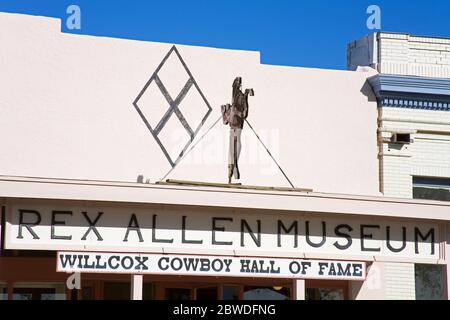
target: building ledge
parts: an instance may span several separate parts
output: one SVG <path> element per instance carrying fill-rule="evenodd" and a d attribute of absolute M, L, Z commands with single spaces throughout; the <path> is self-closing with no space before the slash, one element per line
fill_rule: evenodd
<path fill-rule="evenodd" d="M 285 211 L 320 213 L 344 214 L 362 216 L 375 216 L 409 218 L 450 221 L 450 203 L 438 201 L 381 197 L 337 194 L 297 191 L 266 190 L 256 189 L 228 188 L 211 186 L 201 186 L 133 183 L 101 181 L 93 181 L 7 176 L 0 176 L 0 203 L 7 204 L 13 198 L 81 201 L 90 202 L 100 202 L 194 206 L 277 211 L 281 214 Z"/>
<path fill-rule="evenodd" d="M 168 179 L 164 182 L 158 182 L 155 184 L 162 185 L 170 185 L 187 186 L 210 187 L 232 188 L 237 189 L 255 190 L 276 191 L 283 191 L 306 192 L 313 192 L 313 190 L 308 188 L 303 188 L 281 187 L 260 186 L 248 185 L 243 185 L 240 183 L 234 183 L 230 184 L 222 183 L 216 183 L 192 181 Z"/>
<path fill-rule="evenodd" d="M 387 106 L 408 107 L 418 109 L 426 109 L 446 111 L 450 111 L 450 79 L 412 76 L 406 76 L 383 74 L 379 74 L 369 78 L 368 81 L 382 106 Z"/>

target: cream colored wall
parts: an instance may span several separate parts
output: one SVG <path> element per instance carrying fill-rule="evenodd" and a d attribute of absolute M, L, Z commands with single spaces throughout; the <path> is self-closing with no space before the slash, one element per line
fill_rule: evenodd
<path fill-rule="evenodd" d="M 386 299 L 393 300 L 415 300 L 416 295 L 415 290 L 415 271 L 413 263 L 390 263 L 385 263 L 386 273 L 385 283 L 386 287 Z"/>
<path fill-rule="evenodd" d="M 383 143 L 384 195 L 392 197 L 412 198 L 412 176 L 439 177 L 450 177 L 450 113 L 445 111 L 421 110 L 383 107 L 381 113 L 380 126 L 388 130 L 409 130 L 416 133 L 410 134 L 414 142 L 409 145 L 396 145 L 388 142 Z M 392 132 L 383 132 L 382 137 L 387 141 L 391 138 Z"/>
<path fill-rule="evenodd" d="M 412 263 L 384 262 L 377 261 L 371 264 L 368 268 L 367 279 L 363 282 L 351 281 L 349 285 L 350 289 L 350 298 L 356 300 L 415 300 L 415 281 L 414 264 Z"/>
<path fill-rule="evenodd" d="M 0 134 L 3 138 L 0 156 L 0 174 L 25 176 L 124 181 L 136 181 L 139 174 L 153 182 L 164 176 L 170 166 L 159 147 L 137 113 L 132 103 L 172 45 L 168 44 L 60 33 L 60 20 L 49 18 L 0 13 L 0 85 L 1 89 L 0 104 Z M 243 88 L 254 87 L 256 96 L 250 98 L 250 122 L 273 153 L 296 187 L 308 187 L 321 192 L 379 195 L 376 128 L 377 124 L 376 102 L 365 83 L 371 73 L 284 67 L 261 65 L 258 52 L 254 52 L 176 45 L 179 51 L 213 109 L 198 137 L 202 136 L 220 115 L 220 105 L 231 101 L 231 83 L 236 76 L 243 76 Z M 226 182 L 228 128 L 220 123 L 199 144 L 195 149 L 167 178 Z M 243 135 L 243 148 L 240 162 L 243 184 L 278 186 L 289 186 L 246 125 Z M 175 146 L 178 142 L 177 130 L 168 132 L 167 141 Z M 186 104 L 181 111 L 196 117 L 195 105 Z M 169 72 L 166 81 L 175 83 L 179 80 L 175 74 Z M 150 99 L 146 107 L 153 108 L 160 100 Z"/>
<path fill-rule="evenodd" d="M 366 280 L 362 282 L 360 281 L 349 281 L 349 296 L 351 300 L 382 300 L 386 299 L 386 272 L 385 267 L 386 263 L 377 261 L 370 264 L 367 268 L 368 268 Z"/>

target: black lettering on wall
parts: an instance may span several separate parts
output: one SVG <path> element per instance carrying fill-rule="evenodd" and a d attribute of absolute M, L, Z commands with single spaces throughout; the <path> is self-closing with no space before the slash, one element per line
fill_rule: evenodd
<path fill-rule="evenodd" d="M 120 256 L 116 255 L 112 256 L 111 255 L 109 259 L 108 260 L 108 264 L 111 269 L 113 269 L 113 270 L 118 268 L 119 266 L 120 260 Z M 112 263 L 113 260 L 116 260 L 116 264 L 114 266 Z"/>
<path fill-rule="evenodd" d="M 350 266 L 351 267 L 350 263 L 346 263 L 345 265 L 345 269 L 342 265 L 342 263 L 338 263 L 337 265 L 338 269 L 337 275 L 340 276 L 350 276 L 352 275 Z"/>
<path fill-rule="evenodd" d="M 378 225 L 361 225 L 360 228 L 360 235 L 361 251 L 364 251 L 377 252 L 381 251 L 381 248 L 369 248 L 365 247 L 364 240 L 367 239 L 373 239 L 373 234 L 371 233 L 365 233 L 365 229 L 380 229 L 380 226 Z"/>
<path fill-rule="evenodd" d="M 341 229 L 347 229 L 347 232 L 351 232 L 354 230 L 353 229 L 350 225 L 346 224 L 340 224 L 335 227 L 335 234 L 339 237 L 345 238 L 347 241 L 348 242 L 344 245 L 338 243 L 338 241 L 335 241 L 334 244 L 335 247 L 340 250 L 345 250 L 349 248 L 352 244 L 352 237 L 347 233 L 342 232 Z"/>
<path fill-rule="evenodd" d="M 146 261 L 150 258 L 143 256 L 145 257 L 136 256 L 135 258 L 137 263 L 135 267 L 135 270 L 148 270 L 148 266 L 146 265 Z"/>
<path fill-rule="evenodd" d="M 131 216 L 126 232 L 123 242 L 127 242 L 128 240 L 128 236 L 130 231 L 134 231 L 137 232 L 139 238 L 139 242 L 143 242 L 144 241 L 142 235 L 137 219 L 135 214 L 133 213 Z"/>
<path fill-rule="evenodd" d="M 313 247 L 318 248 L 322 246 L 326 241 L 326 222 L 324 221 L 321 222 L 322 228 L 322 240 L 318 243 L 317 244 L 312 242 L 310 239 L 310 222 L 308 221 L 306 221 L 306 240 L 309 245 Z"/>
<path fill-rule="evenodd" d="M 434 255 L 435 253 L 435 233 L 434 228 L 430 228 L 430 230 L 424 236 L 421 232 L 419 228 L 415 227 L 415 253 L 418 254 L 419 254 L 419 250 L 418 246 L 419 242 L 419 238 L 420 238 L 424 241 L 430 237 L 431 239 L 430 243 L 431 245 L 431 255 Z"/>
<path fill-rule="evenodd" d="M 257 235 L 256 237 L 253 231 L 245 219 L 241 219 L 241 243 L 241 247 L 245 247 L 244 240 L 244 234 L 245 230 L 243 229 L 247 229 L 248 234 L 249 233 L 257 247 L 261 247 L 261 220 L 257 219 Z"/>
<path fill-rule="evenodd" d="M 182 243 L 195 244 L 202 244 L 203 242 L 203 240 L 190 240 L 186 239 L 186 222 L 187 216 L 182 216 Z"/>
<path fill-rule="evenodd" d="M 70 240 L 72 239 L 72 235 L 67 236 L 61 235 L 56 235 L 55 232 L 55 226 L 60 225 L 66 225 L 66 222 L 63 220 L 56 220 L 56 216 L 59 215 L 68 215 L 72 216 L 72 211 L 60 211 L 54 210 L 52 211 L 51 224 L 51 239 Z"/>
<path fill-rule="evenodd" d="M 103 241 L 103 239 L 98 231 L 96 227 L 96 225 L 100 218 L 103 214 L 103 212 L 98 212 L 97 216 L 94 221 L 91 220 L 87 213 L 88 212 L 82 212 L 82 214 L 85 218 L 87 221 L 89 225 L 88 229 L 81 239 L 82 240 L 86 240 L 87 236 L 90 232 L 92 230 L 95 234 L 97 236 L 97 240 L 99 241 Z"/>
<path fill-rule="evenodd" d="M 68 268 L 73 268 L 76 262 L 77 256 L 77 255 L 70 254 L 66 254 L 64 255 L 60 255 L 59 257 L 61 262 L 62 268 L 66 268 L 67 264 L 68 266 Z"/>
<path fill-rule="evenodd" d="M 278 224 L 277 233 L 277 243 L 278 247 L 281 247 L 281 235 L 282 229 L 284 233 L 288 234 L 292 232 L 293 229 L 294 233 L 294 248 L 297 248 L 298 246 L 298 222 L 296 221 L 294 221 L 287 229 L 281 220 L 278 220 L 277 226 Z"/>
<path fill-rule="evenodd" d="M 18 234 L 17 239 L 23 239 L 23 227 L 25 227 L 33 237 L 33 239 L 40 239 L 38 235 L 33 231 L 32 227 L 40 224 L 41 222 L 41 216 L 39 212 L 35 210 L 19 209 L 19 223 Z M 25 222 L 24 219 L 24 214 L 30 215 L 31 214 L 35 216 L 36 218 L 34 222 Z"/>
<path fill-rule="evenodd" d="M 225 231 L 225 227 L 218 227 L 216 223 L 218 222 L 216 221 L 227 221 L 232 222 L 233 220 L 233 218 L 216 217 L 213 217 L 212 220 L 212 244 L 215 245 L 232 245 L 232 241 L 217 241 L 216 238 L 216 231 L 224 232 Z"/>
<path fill-rule="evenodd" d="M 157 243 L 173 243 L 173 238 L 171 239 L 159 239 L 156 237 L 157 223 L 156 225 L 157 219 L 157 215 L 155 214 L 153 214 L 152 219 L 152 242 Z"/>
<path fill-rule="evenodd" d="M 362 270 L 363 266 L 361 264 L 357 263 L 352 263 L 353 269 L 353 276 L 359 277 L 362 276 Z"/>
<path fill-rule="evenodd" d="M 396 253 L 400 252 L 404 250 L 406 246 L 406 227 L 402 227 L 402 246 L 399 248 L 394 248 L 390 243 L 391 239 L 390 230 L 390 226 L 387 226 L 386 229 L 386 245 L 389 250 L 395 253 Z"/>

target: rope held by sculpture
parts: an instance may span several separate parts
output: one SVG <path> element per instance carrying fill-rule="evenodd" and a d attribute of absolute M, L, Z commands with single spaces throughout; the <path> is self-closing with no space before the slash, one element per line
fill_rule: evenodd
<path fill-rule="evenodd" d="M 222 117 L 222 114 L 213 124 L 199 139 L 180 159 L 175 165 L 175 166 L 168 171 L 158 182 L 162 182 L 175 168 L 184 158 L 188 154 L 195 148 L 198 144 L 209 132 L 219 121 Z M 257 138 L 271 158 L 275 163 L 292 188 L 296 188 L 295 187 L 284 171 L 278 163 L 273 156 L 270 151 L 263 142 L 258 135 L 246 118 L 245 120 L 246 122 Z"/>

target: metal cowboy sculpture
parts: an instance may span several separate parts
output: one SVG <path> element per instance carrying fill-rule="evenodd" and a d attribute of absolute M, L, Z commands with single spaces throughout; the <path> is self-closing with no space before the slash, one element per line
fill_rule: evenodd
<path fill-rule="evenodd" d="M 243 128 L 244 122 L 248 115 L 248 95 L 253 96 L 254 92 L 253 89 L 246 89 L 244 94 L 241 89 L 242 85 L 242 77 L 238 77 L 233 81 L 232 90 L 232 104 L 221 105 L 222 118 L 225 125 L 230 125 L 229 151 L 228 160 L 228 183 L 231 183 L 232 176 L 236 179 L 240 179 L 240 175 L 238 165 L 238 161 L 241 149 L 241 132 Z"/>

